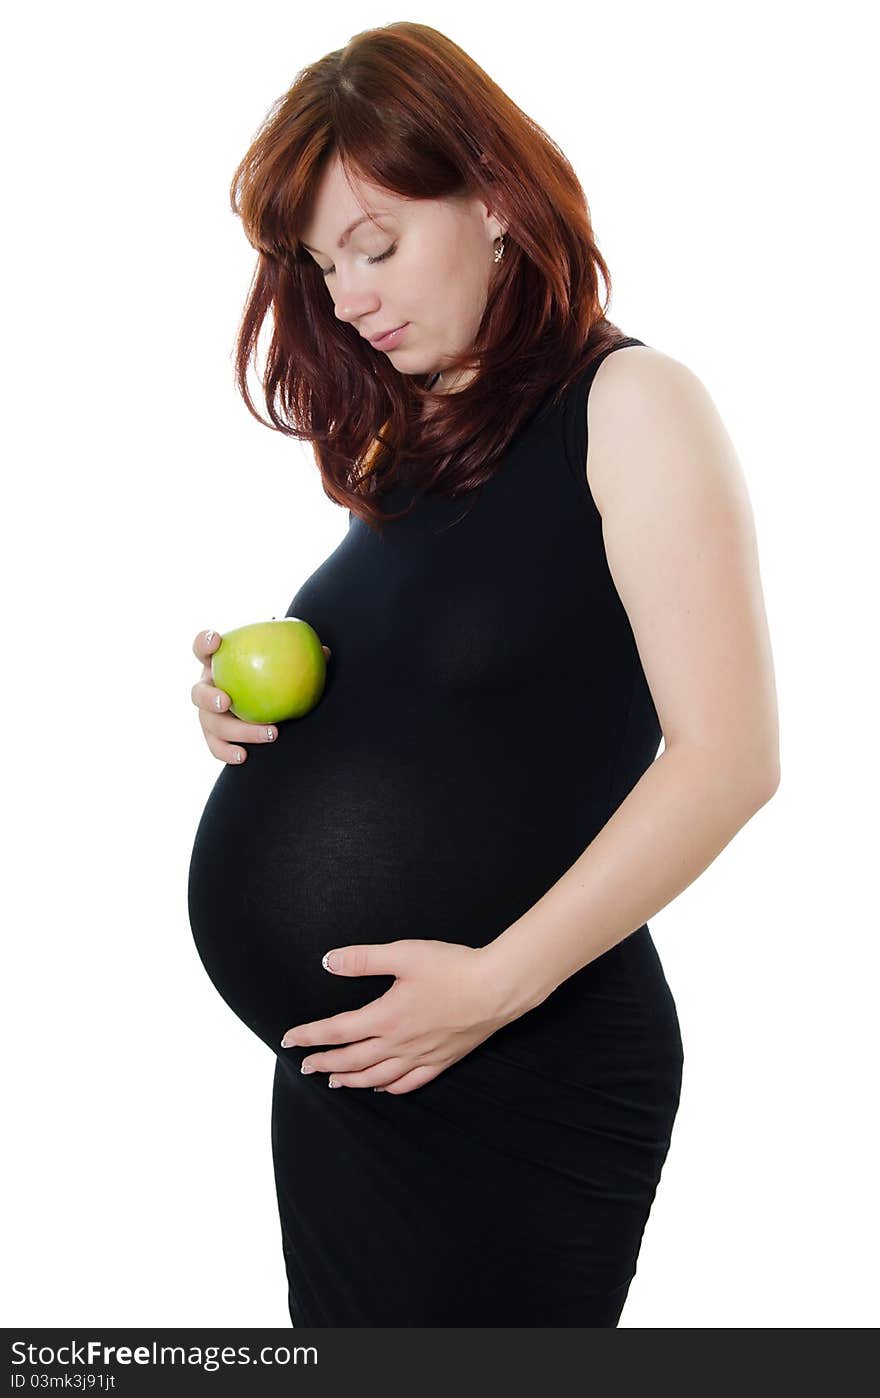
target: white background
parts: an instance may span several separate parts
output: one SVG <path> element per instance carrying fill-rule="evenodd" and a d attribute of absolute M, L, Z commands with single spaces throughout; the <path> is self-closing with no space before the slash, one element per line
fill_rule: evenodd
<path fill-rule="evenodd" d="M 831 1327 L 876 1325 L 876 870 L 877 295 L 868 94 L 875 75 L 864 4 L 542 3 L 530 30 L 506 6 L 417 6 L 178 3 L 19 6 L 3 65 L 6 507 L 3 512 L 4 909 L 5 1325 L 289 1326 L 270 1152 L 271 1053 L 226 1008 L 199 963 L 187 921 L 186 880 L 194 829 L 221 766 L 205 747 L 189 691 L 200 670 L 189 648 L 197 630 L 283 615 L 296 590 L 345 534 L 348 514 L 325 497 L 309 450 L 258 425 L 232 387 L 232 347 L 255 257 L 227 203 L 230 176 L 269 107 L 302 68 L 366 28 L 404 18 L 443 28 L 562 146 L 580 176 L 614 284 L 609 316 L 627 332 L 686 363 L 707 385 L 738 449 L 752 499 L 777 672 L 782 728 L 782 786 L 690 889 L 649 921 L 679 1010 L 686 1058 L 681 1107 L 621 1327 Z"/>

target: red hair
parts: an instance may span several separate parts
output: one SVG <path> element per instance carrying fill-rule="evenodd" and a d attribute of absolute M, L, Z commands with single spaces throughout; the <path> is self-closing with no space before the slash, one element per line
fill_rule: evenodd
<path fill-rule="evenodd" d="M 611 292 L 610 274 L 594 239 L 586 196 L 562 151 L 461 48 L 435 29 L 416 23 L 398 22 L 356 34 L 347 45 L 299 71 L 291 88 L 274 104 L 232 177 L 231 204 L 259 256 L 238 332 L 235 353 L 236 384 L 250 411 L 265 425 L 312 444 L 326 495 L 381 531 L 381 522 L 408 512 L 384 515 L 375 502 L 400 476 L 402 462 L 417 487 L 454 498 L 484 483 L 499 468 L 512 437 L 549 394 L 555 401 L 598 353 L 624 336 L 605 316 Z M 334 154 L 347 174 L 403 197 L 422 199 L 482 196 L 508 231 L 474 346 L 444 366 L 449 375 L 467 367 L 475 371 L 473 380 L 456 393 L 428 394 L 427 375 L 402 375 L 349 324 L 338 319 L 320 269 L 298 241 L 312 211 L 318 180 Z M 264 319 L 271 309 L 274 328 L 261 381 L 270 422 L 256 411 L 246 381 Z M 428 396 L 436 411 L 421 414 Z M 606 289 L 603 303 L 599 298 L 599 274 Z"/>

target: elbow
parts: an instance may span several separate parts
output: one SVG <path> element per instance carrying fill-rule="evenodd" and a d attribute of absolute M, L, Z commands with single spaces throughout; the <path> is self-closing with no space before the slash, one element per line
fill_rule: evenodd
<path fill-rule="evenodd" d="M 736 754 L 732 754 L 732 770 L 740 773 L 744 790 L 751 791 L 756 811 L 769 802 L 779 788 L 781 773 L 779 747 L 774 734 L 774 740 L 763 742 L 749 749 L 742 749 Z"/>
<path fill-rule="evenodd" d="M 722 792 L 726 800 L 734 803 L 747 819 L 769 801 L 778 789 L 780 781 L 780 765 L 778 752 L 768 756 L 765 750 L 761 752 L 713 748 L 708 749 L 702 746 L 667 745 L 666 753 L 681 752 L 688 763 L 696 762 L 697 770 L 715 792 Z"/>
<path fill-rule="evenodd" d="M 761 766 L 759 776 L 756 782 L 757 799 L 759 808 L 766 804 L 775 794 L 779 787 L 781 774 L 779 759 L 777 755 L 772 761 Z"/>
<path fill-rule="evenodd" d="M 780 767 L 778 758 L 752 752 L 728 752 L 721 756 L 717 755 L 711 766 L 711 780 L 716 787 L 720 787 L 744 814 L 747 819 L 768 803 L 778 788 L 780 779 Z"/>

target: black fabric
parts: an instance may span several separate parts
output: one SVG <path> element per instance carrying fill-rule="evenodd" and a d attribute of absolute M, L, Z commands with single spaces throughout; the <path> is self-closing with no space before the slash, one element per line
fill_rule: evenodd
<path fill-rule="evenodd" d="M 413 514 L 376 535 L 356 516 L 339 546 L 301 586 L 286 613 L 307 619 L 332 651 L 324 697 L 307 717 L 282 723 L 274 744 L 249 746 L 247 762 L 222 768 L 198 826 L 189 875 L 189 912 L 197 950 L 219 994 L 276 1056 L 271 1140 L 292 1319 L 300 1326 L 615 1326 L 630 1283 L 679 1106 L 683 1053 L 675 1005 L 647 924 L 562 983 L 549 997 L 426 1085 L 401 1096 L 327 1084 L 328 1073 L 299 1074 L 307 1050 L 279 1048 L 286 1028 L 370 1003 L 394 983 L 390 976 L 342 978 L 322 969 L 321 956 L 332 947 L 418 937 L 484 946 L 528 910 L 580 855 L 658 754 L 661 731 L 628 619 L 609 573 L 598 512 L 586 478 L 586 400 L 599 360 L 570 387 L 559 405 L 539 409 L 518 433 L 499 472 L 484 487 L 454 501 L 423 493 Z M 386 510 L 406 503 L 412 487 L 400 483 L 384 498 Z"/>

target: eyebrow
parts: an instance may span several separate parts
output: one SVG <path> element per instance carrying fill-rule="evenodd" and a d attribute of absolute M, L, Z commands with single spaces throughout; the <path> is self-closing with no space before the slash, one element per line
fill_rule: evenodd
<path fill-rule="evenodd" d="M 363 215 L 358 218 L 347 227 L 341 235 L 337 243 L 337 248 L 341 249 L 344 247 L 350 234 L 358 227 L 366 221 L 387 216 L 384 213 L 380 212 L 372 215 Z M 310 246 L 302 240 L 300 240 L 303 247 L 313 252 L 318 252 L 319 250 Z"/>

